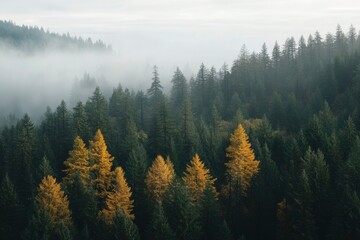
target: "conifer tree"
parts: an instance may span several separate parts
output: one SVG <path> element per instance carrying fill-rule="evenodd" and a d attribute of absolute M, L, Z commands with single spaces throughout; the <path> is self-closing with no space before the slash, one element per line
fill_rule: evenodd
<path fill-rule="evenodd" d="M 175 72 L 171 81 L 172 83 L 171 95 L 170 102 L 172 109 L 174 109 L 175 113 L 175 118 L 176 122 L 180 122 L 180 114 L 179 109 L 180 111 L 183 107 L 184 101 L 188 94 L 188 88 L 187 84 L 186 79 L 183 74 L 180 70 L 178 67 Z"/>
<path fill-rule="evenodd" d="M 120 210 L 118 210 L 113 220 L 114 224 L 112 225 L 114 229 L 114 235 L 115 239 L 120 240 L 126 239 L 133 240 L 140 240 L 140 236 L 138 228 L 129 216 Z"/>
<path fill-rule="evenodd" d="M 54 174 L 54 172 L 50 162 L 46 156 L 43 156 L 41 164 L 39 166 L 39 178 L 42 179 L 42 178 L 47 176 L 49 175 L 53 176 Z"/>
<path fill-rule="evenodd" d="M 66 169 L 62 171 L 64 171 L 66 176 L 63 179 L 64 183 L 68 184 L 72 184 L 77 176 L 79 176 L 80 180 L 83 184 L 88 184 L 90 179 L 90 166 L 88 150 L 87 150 L 85 145 L 82 139 L 78 136 L 74 138 L 73 150 L 69 151 L 69 155 L 70 155 L 68 159 L 64 161 L 64 165 L 66 166 Z"/>
<path fill-rule="evenodd" d="M 73 118 L 73 132 L 75 136 L 79 136 L 82 139 L 87 142 L 90 138 L 90 133 L 88 123 L 88 118 L 86 113 L 85 108 L 82 102 L 81 101 L 77 103 L 77 104 L 73 109 L 72 120 Z"/>
<path fill-rule="evenodd" d="M 161 201 L 165 192 L 167 191 L 175 176 L 174 174 L 174 170 L 166 163 L 162 156 L 158 155 L 155 159 L 152 165 L 148 171 L 146 177 L 145 181 L 147 189 L 147 191 L 152 200 L 157 201 Z"/>
<path fill-rule="evenodd" d="M 24 215 L 23 209 L 19 200 L 15 187 L 6 173 L 5 176 L 1 183 L 0 188 L 0 213 L 1 211 L 0 220 L 0 233 L 2 239 L 16 239 L 20 237 L 19 232 L 23 229 L 24 225 L 24 221 L 22 216 Z"/>
<path fill-rule="evenodd" d="M 210 173 L 209 169 L 206 169 L 204 163 L 202 162 L 197 154 L 196 153 L 191 162 L 187 165 L 185 174 L 184 175 L 183 179 L 186 186 L 191 195 L 192 200 L 196 202 L 201 197 L 205 190 L 208 185 L 216 194 L 216 190 L 214 186 L 214 183 L 216 179 L 211 176 Z"/>
<path fill-rule="evenodd" d="M 117 167 L 114 172 L 114 187 L 107 197 L 105 203 L 105 207 L 100 213 L 103 220 L 109 224 L 113 223 L 113 219 L 116 215 L 119 210 L 121 210 L 125 216 L 133 220 L 135 215 L 132 213 L 133 209 L 133 200 L 131 200 L 132 192 L 131 194 L 131 189 L 128 185 L 125 178 L 123 169 L 121 167 Z"/>
<path fill-rule="evenodd" d="M 100 129 L 105 133 L 107 133 L 109 126 L 108 104 L 107 100 L 105 98 L 101 92 L 99 87 L 96 87 L 96 88 L 93 94 L 86 103 L 85 107 L 90 131 L 92 133 Z"/>
<path fill-rule="evenodd" d="M 148 239 L 167 240 L 175 239 L 175 236 L 168 222 L 168 219 L 161 203 L 154 203 L 156 204 L 152 215 L 152 218 L 148 227 L 147 231 Z"/>
<path fill-rule="evenodd" d="M 255 160 L 255 156 L 247 135 L 243 127 L 240 123 L 230 138 L 230 145 L 227 149 L 226 148 L 227 152 L 226 156 L 231 160 L 226 164 L 227 170 L 227 175 L 229 179 L 230 184 L 235 187 L 241 186 L 242 195 L 245 195 L 250 186 L 252 177 L 259 171 L 259 161 Z"/>
<path fill-rule="evenodd" d="M 35 199 L 35 212 L 28 227 L 25 232 L 24 237 L 26 239 L 54 239 L 65 240 L 72 239 L 72 223 L 71 212 L 69 208 L 69 202 L 64 192 L 62 191 L 60 186 L 52 176 L 44 177 L 38 188 L 38 193 Z"/>
<path fill-rule="evenodd" d="M 16 143 L 16 158 L 17 162 L 16 171 L 14 174 L 16 177 L 15 185 L 17 186 L 19 192 L 19 196 L 21 200 L 25 201 L 26 204 L 30 204 L 30 201 L 33 197 L 33 184 L 34 182 L 32 169 L 33 171 L 34 157 L 36 142 L 34 125 L 26 113 L 17 126 L 17 131 L 18 131 Z"/>
<path fill-rule="evenodd" d="M 38 188 L 38 193 L 35 198 L 38 209 L 40 211 L 44 214 L 49 217 L 49 219 L 53 224 L 66 225 L 70 225 L 72 221 L 71 216 L 71 212 L 69 208 L 69 202 L 67 197 L 61 189 L 60 184 L 56 183 L 56 179 L 51 176 L 46 176 L 48 177 L 44 177 Z"/>
<path fill-rule="evenodd" d="M 99 128 L 96 133 L 92 141 L 90 141 L 89 152 L 89 156 L 90 160 L 93 164 L 91 168 L 94 176 L 93 183 L 95 187 L 96 191 L 96 195 L 101 199 L 99 200 L 104 200 L 106 197 L 108 195 L 111 183 L 111 170 L 113 158 L 107 150 L 107 147 L 103 136 Z"/>

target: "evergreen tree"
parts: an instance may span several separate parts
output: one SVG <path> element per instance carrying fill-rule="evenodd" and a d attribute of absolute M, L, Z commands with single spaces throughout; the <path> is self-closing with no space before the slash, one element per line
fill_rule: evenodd
<path fill-rule="evenodd" d="M 35 134 L 35 130 L 33 124 L 30 119 L 27 113 L 17 125 L 17 130 L 16 153 L 16 157 L 17 163 L 15 177 L 16 175 L 16 185 L 19 192 L 19 196 L 22 201 L 24 201 L 25 205 L 29 205 L 33 196 L 33 169 L 35 149 L 36 143 Z"/>
<path fill-rule="evenodd" d="M 87 116 L 90 132 L 93 133 L 97 131 L 99 129 L 106 134 L 107 134 L 109 126 L 108 104 L 107 100 L 105 98 L 101 92 L 99 87 L 96 87 L 96 88 L 93 94 L 86 103 L 85 109 L 86 109 Z"/>
<path fill-rule="evenodd" d="M 19 233 L 23 230 L 25 222 L 24 212 L 14 185 L 10 180 L 7 174 L 6 174 L 1 183 L 0 188 L 0 213 L 1 211 L 0 220 L 0 232 L 2 239 L 16 239 L 20 237 Z"/>
<path fill-rule="evenodd" d="M 114 235 L 115 239 L 120 240 L 124 239 L 133 240 L 140 240 L 140 236 L 139 231 L 136 225 L 135 224 L 127 214 L 123 213 L 120 209 L 116 214 L 113 220 L 114 224 L 113 225 L 114 230 Z"/>
<path fill-rule="evenodd" d="M 168 240 L 175 239 L 175 236 L 169 224 L 162 205 L 161 203 L 156 203 L 154 209 L 150 223 L 150 224 L 147 229 L 147 239 L 162 240 Z"/>
<path fill-rule="evenodd" d="M 191 200 L 190 196 L 186 188 L 182 182 L 176 179 L 173 184 L 170 186 L 169 193 L 165 196 L 164 201 L 164 208 L 167 215 L 170 226 L 173 229 L 177 239 L 200 239 L 201 235 L 201 231 L 199 209 L 198 205 L 193 204 Z"/>
<path fill-rule="evenodd" d="M 153 75 L 151 87 L 148 89 L 147 93 L 151 102 L 152 106 L 156 106 L 159 102 L 160 98 L 162 95 L 162 88 L 163 88 L 160 83 L 160 80 L 158 71 L 158 67 L 156 66 L 157 65 L 153 66 Z"/>
<path fill-rule="evenodd" d="M 188 88 L 186 79 L 183 74 L 178 67 L 175 72 L 171 81 L 172 83 L 170 103 L 171 109 L 174 109 L 175 113 L 174 118 L 177 123 L 179 123 L 181 118 L 181 112 L 175 110 L 175 109 L 182 109 L 185 100 L 188 95 Z"/>
<path fill-rule="evenodd" d="M 38 172 L 39 178 L 40 180 L 49 175 L 53 176 L 54 174 L 53 167 L 52 167 L 50 162 L 46 156 L 44 156 L 40 165 L 39 166 L 39 174 Z"/>
<path fill-rule="evenodd" d="M 90 132 L 88 124 L 88 117 L 84 106 L 82 102 L 80 100 L 73 109 L 72 120 L 73 118 L 73 132 L 75 136 L 79 136 L 82 139 L 87 142 L 89 139 L 90 141 Z"/>

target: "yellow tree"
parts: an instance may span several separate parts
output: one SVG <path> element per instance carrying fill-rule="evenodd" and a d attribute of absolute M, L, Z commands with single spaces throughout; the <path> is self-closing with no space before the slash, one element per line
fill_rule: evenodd
<path fill-rule="evenodd" d="M 111 179 L 112 177 L 111 172 L 112 162 L 114 158 L 110 154 L 107 150 L 106 144 L 102 134 L 98 129 L 92 141 L 90 141 L 89 150 L 89 154 L 90 160 L 93 164 L 92 166 L 92 170 L 94 174 L 94 178 L 93 183 L 96 191 L 96 195 L 101 199 L 105 199 L 108 194 L 109 194 L 109 190 L 111 185 Z"/>
<path fill-rule="evenodd" d="M 53 224 L 57 224 L 70 225 L 72 221 L 71 218 L 71 213 L 69 207 L 69 202 L 66 195 L 61 189 L 60 184 L 56 183 L 56 179 L 51 176 L 48 176 L 43 178 L 38 188 L 38 193 L 35 199 L 37 205 L 41 211 L 45 213 Z"/>
<path fill-rule="evenodd" d="M 65 172 L 65 176 L 63 180 L 65 184 L 71 184 L 75 181 L 76 177 L 79 177 L 81 182 L 84 184 L 88 184 L 90 179 L 90 168 L 88 151 L 82 139 L 78 136 L 74 139 L 73 149 L 69 153 L 69 158 L 63 162 L 66 167 L 65 171 L 64 169 L 63 171 Z"/>
<path fill-rule="evenodd" d="M 166 163 L 162 156 L 158 155 L 155 159 L 152 165 L 148 171 L 146 177 L 145 181 L 148 193 L 151 198 L 156 201 L 161 201 L 164 194 L 165 193 L 172 182 L 175 176 L 174 171 L 172 164 L 170 160 Z"/>
<path fill-rule="evenodd" d="M 230 138 L 230 145 L 227 149 L 226 148 L 227 152 L 226 156 L 231 160 L 226 164 L 227 170 L 227 175 L 229 179 L 230 186 L 236 187 L 239 186 L 241 187 L 242 194 L 245 195 L 250 186 L 250 182 L 252 178 L 259 170 L 259 161 L 255 160 L 255 156 L 247 135 L 243 127 L 240 123 Z"/>
<path fill-rule="evenodd" d="M 207 186 L 211 186 L 210 187 L 216 194 L 216 189 L 213 183 L 217 180 L 211 176 L 209 169 L 206 169 L 204 163 L 202 162 L 197 154 L 195 154 L 195 155 L 191 161 L 186 167 L 186 171 L 185 171 L 183 179 L 185 183 L 186 188 L 188 189 L 191 195 L 192 200 L 195 201 L 199 200 L 202 195 L 206 189 Z"/>
<path fill-rule="evenodd" d="M 121 167 L 117 167 L 114 172 L 114 187 L 107 197 L 105 203 L 105 208 L 100 212 L 100 216 L 101 216 L 103 220 L 109 224 L 112 224 L 114 218 L 119 210 L 123 212 L 126 216 L 133 220 L 135 215 L 132 213 L 133 209 L 133 205 L 134 201 L 130 199 L 132 195 L 131 189 L 128 185 L 125 178 L 123 169 Z"/>

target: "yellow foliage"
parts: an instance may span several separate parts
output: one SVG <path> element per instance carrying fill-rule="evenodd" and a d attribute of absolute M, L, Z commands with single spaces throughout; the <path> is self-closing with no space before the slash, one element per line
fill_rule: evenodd
<path fill-rule="evenodd" d="M 74 149 L 69 152 L 69 156 L 70 155 L 68 159 L 64 161 L 64 164 L 67 168 L 63 171 L 65 172 L 65 176 L 63 180 L 65 184 L 72 184 L 78 175 L 80 179 L 80 181 L 84 184 L 88 184 L 90 179 L 90 168 L 88 150 L 87 150 L 83 141 L 78 135 L 74 140 L 73 148 Z"/>
<path fill-rule="evenodd" d="M 113 219 L 118 211 L 121 210 L 128 217 L 133 220 L 135 215 L 132 213 L 133 209 L 133 205 L 134 201 L 130 199 L 132 195 L 131 189 L 128 185 L 125 178 L 123 169 L 121 167 L 117 167 L 114 172 L 114 189 L 109 194 L 105 202 L 105 208 L 100 212 L 100 216 L 104 219 L 103 220 L 109 224 L 111 224 Z"/>
<path fill-rule="evenodd" d="M 152 165 L 148 171 L 147 174 L 145 181 L 147 189 L 148 194 L 156 201 L 161 201 L 165 192 L 167 191 L 175 176 L 173 167 L 171 162 L 169 159 L 168 163 L 165 162 L 162 156 L 158 155 L 155 159 Z"/>
<path fill-rule="evenodd" d="M 240 123 L 230 138 L 230 145 L 227 149 L 226 148 L 227 152 L 226 156 L 231 160 L 226 164 L 227 168 L 227 173 L 231 186 L 241 186 L 242 194 L 245 195 L 247 191 L 250 186 L 250 182 L 252 178 L 259 170 L 259 161 L 255 160 L 255 156 L 250 144 L 245 130 Z"/>
<path fill-rule="evenodd" d="M 175 173 L 174 166 L 169 156 L 167 156 L 166 161 L 165 160 L 166 164 L 171 172 L 172 175 L 175 176 Z"/>
<path fill-rule="evenodd" d="M 93 164 L 92 168 L 94 175 L 95 179 L 93 181 L 95 188 L 97 196 L 101 198 L 105 199 L 108 194 L 109 194 L 109 190 L 111 185 L 111 172 L 112 162 L 114 158 L 110 154 L 107 150 L 106 144 L 102 134 L 98 129 L 92 141 L 90 141 L 89 152 L 89 157 Z"/>
<path fill-rule="evenodd" d="M 184 174 L 183 180 L 184 180 L 186 188 L 188 189 L 191 195 L 192 200 L 195 201 L 199 200 L 199 199 L 205 191 L 206 187 L 210 185 L 212 190 L 216 193 L 216 189 L 214 186 L 214 182 L 217 180 L 211 176 L 209 170 L 205 168 L 205 166 L 203 162 L 202 162 L 197 154 L 195 154 L 195 155 L 188 166 L 187 164 L 186 171 Z"/>
<path fill-rule="evenodd" d="M 64 224 L 66 225 L 71 224 L 72 220 L 71 219 L 71 213 L 69 207 L 69 202 L 66 195 L 61 189 L 60 184 L 56 183 L 56 179 L 51 176 L 48 176 L 43 178 L 38 188 L 38 193 L 35 199 L 37 204 L 40 208 L 42 210 L 50 217 L 50 221 L 55 224 Z"/>

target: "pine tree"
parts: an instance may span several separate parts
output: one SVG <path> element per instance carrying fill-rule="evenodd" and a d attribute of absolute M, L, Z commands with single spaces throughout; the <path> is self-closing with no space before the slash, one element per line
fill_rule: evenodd
<path fill-rule="evenodd" d="M 206 189 L 205 189 L 203 194 L 200 199 L 200 218 L 203 234 L 203 239 L 215 240 L 232 239 L 230 231 L 224 218 L 221 211 L 220 206 L 217 200 L 217 196 L 213 189 L 211 185 L 207 185 Z"/>
<path fill-rule="evenodd" d="M 201 235 L 201 228 L 199 218 L 199 207 L 192 202 L 189 194 L 187 190 L 182 181 L 176 179 L 169 189 L 168 194 L 164 197 L 163 206 L 164 204 L 164 209 L 168 217 L 168 221 L 171 227 L 174 231 L 176 235 L 177 239 L 187 239 L 191 240 L 200 239 Z"/>
<path fill-rule="evenodd" d="M 118 210 L 113 220 L 114 224 L 112 225 L 114 229 L 114 235 L 115 239 L 120 240 L 126 239 L 131 240 L 140 240 L 140 236 L 138 228 L 129 216 L 120 210 Z"/>
<path fill-rule="evenodd" d="M 183 107 L 184 101 L 188 94 L 188 88 L 187 84 L 186 79 L 183 74 L 178 67 L 175 72 L 171 81 L 172 83 L 171 96 L 170 100 L 171 108 L 175 110 L 175 118 L 176 122 L 180 122 L 180 116 L 181 112 L 180 112 L 176 109 L 182 109 Z"/>
<path fill-rule="evenodd" d="M 109 129 L 108 103 L 107 101 L 101 92 L 99 87 L 96 87 L 96 88 L 93 94 L 86 103 L 85 110 L 86 108 L 87 117 L 89 125 L 90 132 L 92 133 L 100 129 L 105 133 L 107 133 Z"/>
<path fill-rule="evenodd" d="M 133 200 L 131 200 L 132 195 L 131 190 L 127 183 L 125 178 L 123 169 L 121 167 L 117 167 L 114 172 L 114 185 L 113 190 L 109 194 L 106 199 L 105 204 L 105 208 L 100 212 L 100 216 L 104 219 L 103 220 L 109 224 L 113 223 L 113 220 L 119 210 L 121 210 L 125 216 L 133 220 L 135 215 L 132 213 L 133 209 Z"/>
<path fill-rule="evenodd" d="M 26 204 L 30 204 L 31 200 L 33 197 L 33 187 L 34 182 L 32 170 L 33 170 L 35 148 L 36 142 L 34 126 L 27 113 L 20 121 L 17 126 L 17 131 L 18 131 L 16 143 L 16 158 L 17 162 L 16 171 L 14 174 L 16 177 L 15 185 L 16 185 L 19 192 L 19 196 L 22 201 L 25 201 Z"/>
<path fill-rule="evenodd" d="M 73 109 L 72 120 L 73 118 L 73 132 L 75 136 L 79 136 L 82 139 L 87 142 L 90 138 L 90 133 L 88 123 L 88 117 L 86 113 L 85 108 L 82 102 L 81 101 L 77 103 L 77 104 Z"/>
<path fill-rule="evenodd" d="M 251 180 L 254 175 L 259 171 L 259 161 L 255 160 L 255 156 L 247 135 L 243 127 L 240 123 L 230 138 L 230 145 L 227 149 L 226 148 L 227 152 L 226 156 L 231 160 L 226 164 L 227 168 L 227 175 L 229 179 L 230 184 L 235 187 L 241 187 L 242 194 L 245 195 L 251 184 Z"/>
<path fill-rule="evenodd" d="M 0 185 L 0 213 L 1 211 L 0 220 L 0 233 L 2 239 L 17 239 L 20 237 L 19 234 L 23 229 L 24 225 L 24 220 L 23 215 L 25 214 L 22 207 L 17 193 L 15 187 L 9 178 L 7 174 L 6 174 Z"/>
<path fill-rule="evenodd" d="M 198 201 L 208 186 L 216 193 L 216 190 L 214 186 L 214 183 L 216 179 L 211 176 L 210 173 L 209 169 L 206 169 L 204 163 L 202 162 L 197 154 L 195 154 L 195 155 L 188 166 L 187 164 L 186 171 L 183 178 L 186 187 L 190 193 L 193 201 Z"/>
<path fill-rule="evenodd" d="M 87 150 L 85 145 L 82 139 L 78 136 L 74 138 L 73 150 L 69 151 L 69 155 L 70 155 L 68 159 L 64 161 L 64 165 L 66 166 L 66 169 L 62 171 L 64 171 L 66 176 L 63 179 L 64 183 L 67 184 L 72 184 L 77 176 L 79 176 L 80 180 L 83 184 L 88 184 L 90 180 L 90 166 L 88 150 Z"/>
<path fill-rule="evenodd" d="M 148 89 L 147 93 L 149 96 L 150 100 L 154 107 L 157 103 L 159 103 L 160 98 L 162 95 L 163 94 L 161 89 L 163 88 L 160 83 L 160 80 L 158 71 L 158 67 L 155 65 L 153 68 L 153 75 L 151 87 Z"/>
<path fill-rule="evenodd" d="M 56 160 L 56 164 L 55 169 L 58 170 L 63 169 L 63 161 L 67 156 L 68 152 L 71 148 L 72 136 L 71 117 L 70 113 L 67 108 L 66 102 L 62 100 L 60 104 L 57 108 L 54 114 L 55 128 L 56 137 L 55 144 L 53 149 L 55 154 Z"/>
<path fill-rule="evenodd" d="M 107 150 L 107 147 L 103 136 L 100 130 L 97 131 L 92 141 L 90 141 L 89 152 L 89 156 L 90 160 L 93 164 L 91 168 L 94 176 L 93 182 L 96 190 L 96 195 L 101 199 L 99 200 L 104 200 L 107 196 L 109 192 L 111 183 L 111 170 L 113 158 Z"/>
<path fill-rule="evenodd" d="M 161 203 L 156 203 L 152 216 L 151 220 L 147 229 L 147 233 L 148 239 L 167 240 L 175 239 L 175 236 L 168 222 L 168 220 Z"/>
<path fill-rule="evenodd" d="M 39 171 L 38 173 L 40 181 L 43 177 L 45 177 L 49 175 L 54 176 L 54 172 L 50 162 L 46 156 L 43 156 L 41 164 L 39 166 Z"/>
<path fill-rule="evenodd" d="M 152 200 L 160 202 L 168 189 L 174 178 L 175 177 L 173 169 L 166 163 L 162 156 L 158 155 L 155 159 L 152 165 L 148 171 L 146 177 L 145 181 L 147 189 L 147 191 Z"/>
<path fill-rule="evenodd" d="M 195 128 L 194 117 L 191 108 L 191 104 L 190 100 L 186 97 L 184 104 L 184 106 L 182 112 L 182 116 L 180 128 L 180 137 L 179 141 L 180 147 L 181 159 L 191 159 L 194 155 L 194 154 L 200 150 L 200 143 L 199 136 L 196 127 Z"/>

